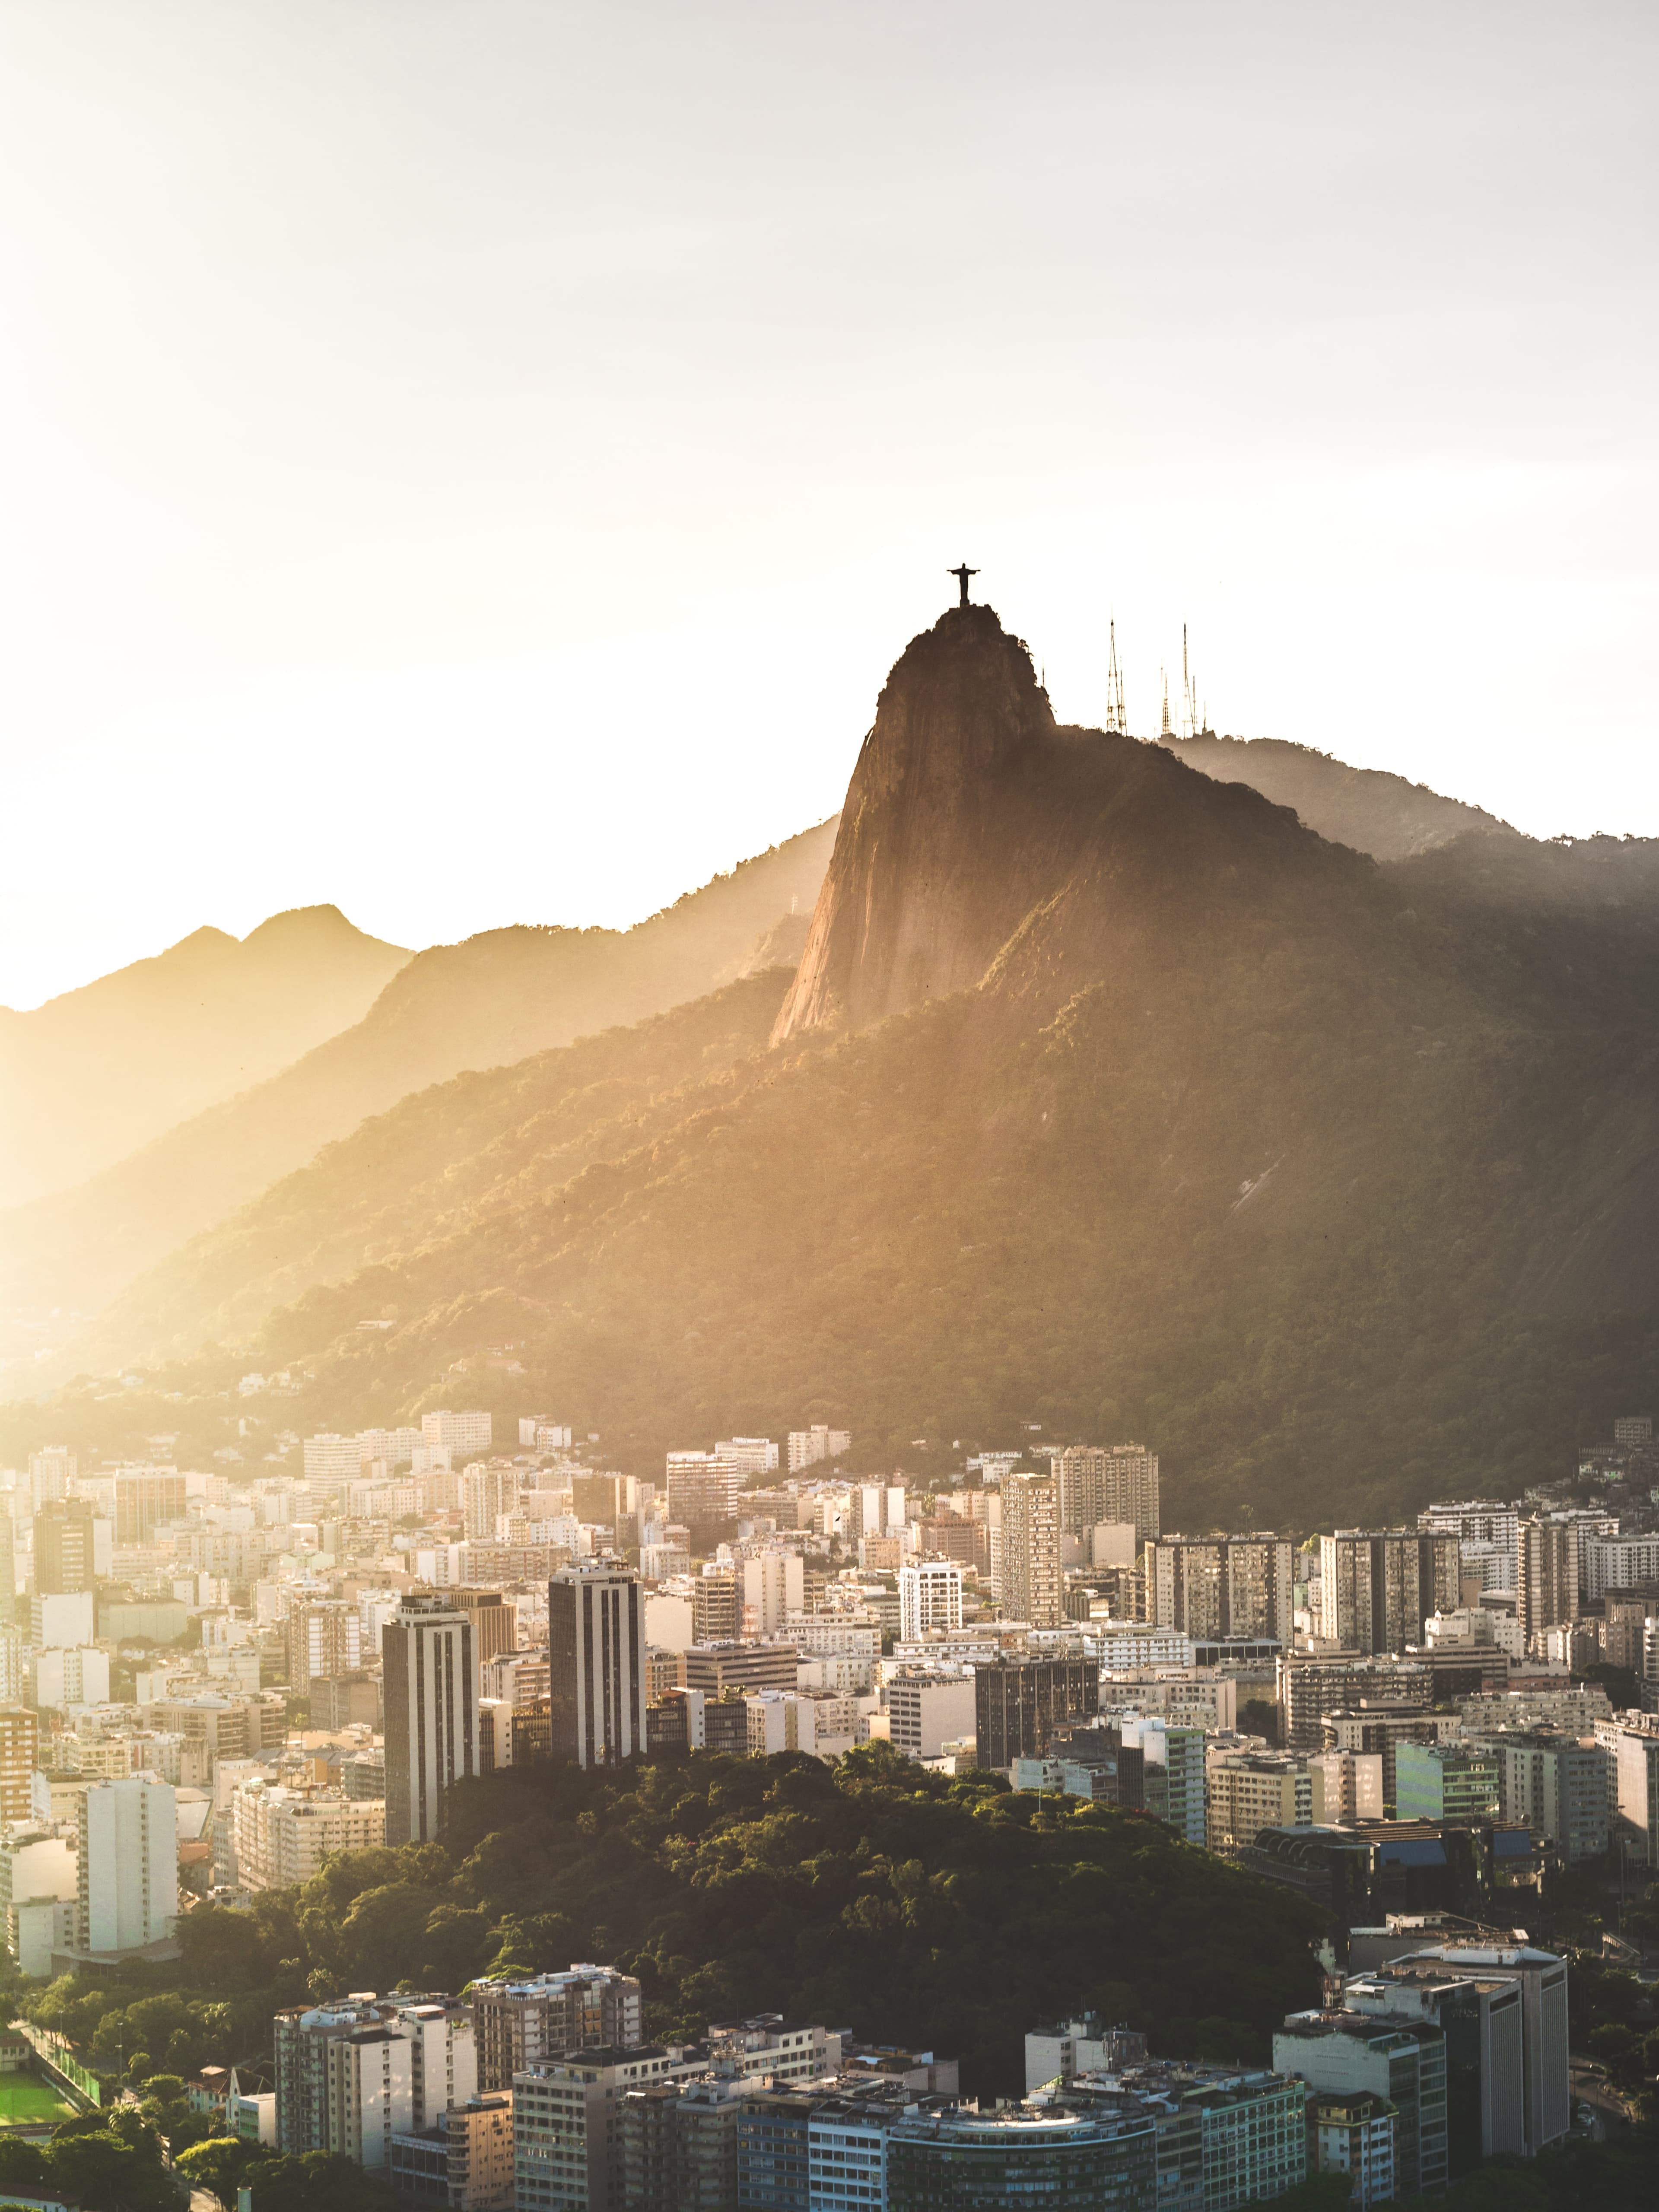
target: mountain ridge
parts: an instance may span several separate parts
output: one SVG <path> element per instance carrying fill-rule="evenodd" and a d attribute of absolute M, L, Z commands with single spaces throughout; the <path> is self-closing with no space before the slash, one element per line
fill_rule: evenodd
<path fill-rule="evenodd" d="M 52 1310 L 89 1317 L 146 1269 L 399 1099 L 467 1068 L 510 1064 L 551 1045 L 649 1016 L 734 978 L 765 938 L 815 898 L 836 827 L 834 817 L 713 879 L 626 931 L 519 927 L 423 951 L 397 973 L 360 1020 L 249 1090 L 167 1131 L 147 1147 L 78 1188 L 0 1217 L 0 1316 L 10 1316 L 0 1352 L 27 1358 L 66 1333 Z"/>
<path fill-rule="evenodd" d="M 745 1054 L 728 1008 L 700 1000 L 676 1016 L 679 1078 L 650 1096 L 652 1039 L 633 1030 L 574 1052 L 636 1056 L 610 1105 L 570 1076 L 570 1138 L 545 1145 L 511 1079 L 459 1079 L 395 1109 L 398 1147 L 360 1175 L 350 1140 L 167 1266 L 142 1296 L 170 1316 L 167 1424 L 216 1437 L 238 1364 L 294 1371 L 291 1424 L 365 1422 L 454 1402 L 546 1407 L 603 1434 L 614 1463 L 653 1472 L 665 1447 L 835 1418 L 867 1463 L 915 1466 L 960 1439 L 1145 1434 L 1163 1451 L 1171 1515 L 1193 1526 L 1407 1511 L 1449 1480 L 1526 1486 L 1642 1389 L 1659 1350 L 1659 1289 L 1621 1197 L 1659 1160 L 1659 910 L 1646 847 L 1541 848 L 1478 835 L 1389 864 L 1325 840 L 1252 788 L 1209 779 L 1158 747 L 1047 723 L 1017 696 L 990 781 L 1028 762 L 990 815 L 901 776 L 843 817 L 792 1003 L 811 959 L 828 981 L 808 1020 Z M 893 948 L 928 943 L 936 916 L 905 935 L 918 872 L 868 864 L 902 829 L 960 915 L 972 980 L 946 992 Z M 438 1162 L 464 1202 L 374 1243 L 377 1199 Z M 81 1391 L 53 1401 L 54 1425 L 147 1418 Z M 223 1352 L 199 1348 L 230 1282 L 243 1334 Z M 754 1036 L 783 976 L 752 976 Z M 879 815 L 904 790 L 918 801 L 908 829 Z M 991 890 L 961 874 L 962 854 L 1005 875 Z M 329 1263 L 301 1283 L 326 1223 Z M 1016 921 L 972 973 L 1007 911 Z"/>
<path fill-rule="evenodd" d="M 242 939 L 206 925 L 165 950 L 25 1011 L 0 1008 L 0 1207 L 27 1202 L 82 1182 L 189 1117 L 264 1079 L 359 1019 L 411 953 L 359 932 L 334 905 L 289 909 L 268 918 Z"/>

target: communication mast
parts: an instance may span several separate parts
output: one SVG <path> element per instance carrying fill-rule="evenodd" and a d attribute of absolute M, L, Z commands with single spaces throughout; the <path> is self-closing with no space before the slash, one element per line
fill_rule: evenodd
<path fill-rule="evenodd" d="M 1183 621 L 1182 733 L 1184 738 L 1191 738 L 1199 733 L 1200 725 L 1195 706 L 1194 688 L 1190 676 L 1188 645 L 1188 624 Z"/>
<path fill-rule="evenodd" d="M 1127 727 L 1122 677 L 1115 653 L 1115 617 L 1110 622 L 1110 647 L 1109 665 L 1106 727 L 1109 733 L 1127 735 Z"/>
<path fill-rule="evenodd" d="M 1161 738 L 1168 739 L 1175 734 L 1170 721 L 1168 688 L 1167 672 L 1161 670 L 1163 699 L 1162 703 Z"/>

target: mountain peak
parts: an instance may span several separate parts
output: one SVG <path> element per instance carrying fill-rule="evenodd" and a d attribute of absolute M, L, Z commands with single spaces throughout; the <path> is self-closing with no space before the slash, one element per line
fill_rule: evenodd
<path fill-rule="evenodd" d="M 1025 758 L 1056 738 L 1055 720 L 1024 641 L 1008 634 L 989 605 L 954 606 L 909 643 L 890 673 L 848 787 L 831 865 L 819 896 L 797 980 L 779 1016 L 775 1039 L 842 1018 L 861 1024 L 978 981 L 1002 937 L 986 945 L 986 930 L 961 927 L 960 893 L 996 836 L 999 801 Z"/>
<path fill-rule="evenodd" d="M 876 720 L 849 791 L 849 801 L 860 793 L 861 781 L 876 792 L 926 782 L 936 796 L 967 795 L 979 779 L 995 773 L 1034 740 L 1053 736 L 1056 726 L 1047 697 L 1036 681 L 1028 647 L 1004 629 L 994 608 L 970 604 L 949 609 L 931 629 L 913 639 L 892 669 L 878 702 Z"/>

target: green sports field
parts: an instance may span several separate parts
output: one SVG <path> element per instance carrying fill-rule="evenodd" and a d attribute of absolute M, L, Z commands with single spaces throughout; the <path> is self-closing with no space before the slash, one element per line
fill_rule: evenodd
<path fill-rule="evenodd" d="M 0 2073 L 0 2129 L 9 2125 L 33 2124 L 56 2121 L 70 2115 L 74 2109 L 51 2085 L 29 2072 Z"/>

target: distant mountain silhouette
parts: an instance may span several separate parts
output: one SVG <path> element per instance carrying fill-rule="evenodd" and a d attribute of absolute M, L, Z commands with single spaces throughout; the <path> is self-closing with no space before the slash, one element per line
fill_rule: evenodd
<path fill-rule="evenodd" d="M 410 953 L 363 934 L 331 904 L 284 912 L 264 922 L 244 940 L 204 927 L 157 957 L 140 961 L 25 1013 L 0 1007 L 0 1206 L 14 1206 L 82 1182 L 185 1119 L 266 1078 L 361 1018 Z"/>
<path fill-rule="evenodd" d="M 1244 739 L 1208 733 L 1161 740 L 1186 763 L 1217 781 L 1247 784 L 1279 805 L 1289 806 L 1304 823 L 1323 837 L 1388 861 L 1409 858 L 1471 832 L 1486 830 L 1515 839 L 1519 834 L 1485 811 L 1442 795 L 1389 772 L 1354 767 L 1310 748 L 1271 738 Z"/>
<path fill-rule="evenodd" d="M 1449 1481 L 1515 1489 L 1566 1466 L 1580 1437 L 1648 1405 L 1659 1324 L 1659 853 L 1637 840 L 1545 845 L 1485 826 L 1387 863 L 1322 837 L 1252 788 L 1200 774 L 1169 749 L 1055 724 L 1021 644 L 975 608 L 952 611 L 895 666 L 855 774 L 797 975 L 765 969 L 658 1023 L 405 1098 L 135 1284 L 99 1330 L 94 1365 L 169 1359 L 167 1421 L 205 1449 L 226 1432 L 222 1392 L 242 1364 L 293 1370 L 292 1426 L 412 1414 L 457 1389 L 504 1414 L 541 1406 L 603 1434 L 612 1462 L 651 1470 L 665 1446 L 834 1418 L 865 1465 L 927 1467 L 963 1441 L 1145 1434 L 1164 1452 L 1170 1517 L 1195 1527 L 1400 1514 Z M 64 1435 L 107 1414 L 94 1393 L 27 1418 Z"/>
<path fill-rule="evenodd" d="M 495 931 L 414 956 L 357 1021 L 255 1086 L 180 1125 L 87 1183 L 0 1218 L 0 1316 L 9 1316 L 0 1357 L 64 1342 L 137 1273 L 406 1095 L 470 1068 L 486 1069 L 701 996 L 761 959 L 774 930 L 804 929 L 836 834 L 833 818 L 741 865 L 629 930 L 517 927 Z M 100 1082 L 118 1086 L 123 1065 L 118 1054 L 96 1067 Z"/>

